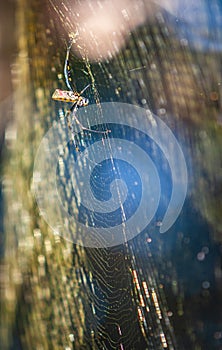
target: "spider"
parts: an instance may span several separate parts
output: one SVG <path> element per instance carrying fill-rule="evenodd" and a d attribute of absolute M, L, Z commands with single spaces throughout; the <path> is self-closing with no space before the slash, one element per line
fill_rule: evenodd
<path fill-rule="evenodd" d="M 67 86 L 69 90 L 68 91 L 59 89 L 56 89 L 52 96 L 53 100 L 65 102 L 69 102 L 73 103 L 72 107 L 67 111 L 65 116 L 67 120 L 69 129 L 71 130 L 72 136 L 74 136 L 75 132 L 73 127 L 72 118 L 73 117 L 75 121 L 80 127 L 83 131 L 87 131 L 99 134 L 103 134 L 104 135 L 111 131 L 110 130 L 102 131 L 97 130 L 93 130 L 82 125 L 78 118 L 76 114 L 78 108 L 87 106 L 89 104 L 89 100 L 81 95 L 85 92 L 85 90 L 91 85 L 89 84 L 80 92 L 75 91 L 74 87 L 72 83 L 71 71 L 69 61 L 70 50 L 72 46 L 74 40 L 75 39 L 71 38 L 68 47 L 67 45 L 66 59 L 65 57 L 64 71 L 65 81 Z M 76 144 L 73 137 L 73 141 L 75 145 L 76 151 L 80 152 L 79 148 Z"/>

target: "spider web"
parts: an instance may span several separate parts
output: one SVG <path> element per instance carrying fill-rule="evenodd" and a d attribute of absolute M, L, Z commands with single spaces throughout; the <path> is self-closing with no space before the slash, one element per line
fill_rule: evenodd
<path fill-rule="evenodd" d="M 69 214 L 73 217 L 73 202 L 78 209 L 78 220 L 88 226 L 105 228 L 121 224 L 123 237 L 127 235 L 124 223 L 138 209 L 142 188 L 141 179 L 136 170 L 129 164 L 114 157 L 112 140 L 123 139 L 136 144 L 152 156 L 163 175 L 161 181 L 165 181 L 166 193 L 150 228 L 144 232 L 134 241 L 127 241 L 121 246 L 100 249 L 92 248 L 85 248 L 85 256 L 80 267 L 73 266 L 69 278 L 78 278 L 82 285 L 78 296 L 83 304 L 83 316 L 80 327 L 84 330 L 84 336 L 75 341 L 85 343 L 87 349 L 136 349 L 140 348 L 161 349 L 168 346 L 172 349 L 176 346 L 173 329 L 170 323 L 167 304 L 160 280 L 152 255 L 152 249 L 149 244 L 158 230 L 154 223 L 161 219 L 168 203 L 171 184 L 170 172 L 164 156 L 152 141 L 143 133 L 120 124 L 110 124 L 104 123 L 101 107 L 101 103 L 113 101 L 118 102 L 127 102 L 149 108 L 153 102 L 149 98 L 149 86 L 147 82 L 150 62 L 152 55 L 145 50 L 149 29 L 146 34 L 134 33 L 126 47 L 118 56 L 99 63 L 91 63 L 86 54 L 83 58 L 77 58 L 73 49 L 70 56 L 74 84 L 79 92 L 89 83 L 91 87 L 83 95 L 98 107 L 98 112 L 93 119 L 88 120 L 88 127 L 97 130 L 112 130 L 108 137 L 79 129 L 74 136 L 80 152 L 75 151 L 73 144 L 69 143 L 62 151 L 61 161 L 57 169 L 57 184 L 61 201 Z M 68 34 L 77 32 L 73 25 L 73 19 L 78 28 L 78 19 L 71 5 L 67 2 L 62 4 L 51 1 L 51 24 L 54 35 L 52 49 L 56 47 L 57 53 L 56 66 L 53 70 L 60 74 L 63 69 Z M 81 160 L 77 175 L 80 180 L 84 178 L 84 171 L 91 172 L 90 183 L 94 195 L 101 204 L 101 208 L 114 195 L 110 189 L 113 181 L 116 193 L 116 209 L 107 214 L 95 213 L 92 209 L 90 213 L 82 207 L 72 179 L 73 169 L 66 160 L 71 154 L 75 162 L 81 155 Z M 101 151 L 104 155 L 104 160 L 98 164 L 96 160 L 96 154 L 92 152 L 88 153 L 87 149 L 100 141 Z M 57 103 L 55 111 L 61 122 L 65 123 L 65 106 L 61 103 Z M 73 251 L 74 259 L 83 259 L 82 250 L 76 246 Z M 126 197 L 122 196 L 122 188 L 118 180 L 124 180 L 127 193 Z M 76 318 L 74 308 L 72 312 L 72 328 L 76 327 Z M 137 44 L 144 45 L 142 57 L 138 53 Z M 57 83 L 65 90 L 63 76 Z M 81 45 L 76 35 L 74 46 Z M 70 235 L 76 228 L 70 226 Z M 74 338 L 78 338 L 77 330 Z M 74 307 L 71 301 L 70 309 Z"/>

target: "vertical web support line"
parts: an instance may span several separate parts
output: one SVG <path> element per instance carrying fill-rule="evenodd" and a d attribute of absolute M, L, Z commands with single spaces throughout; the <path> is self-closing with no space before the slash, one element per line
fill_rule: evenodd
<path fill-rule="evenodd" d="M 103 118 L 101 106 L 99 93 L 96 86 L 96 79 L 92 72 L 89 60 L 86 55 L 85 61 L 84 59 L 86 66 L 86 68 L 91 79 L 91 82 L 94 94 L 96 104 L 99 108 L 100 115 L 100 119 L 97 121 L 96 119 L 96 122 L 103 123 Z M 121 200 L 120 189 L 118 184 L 117 182 L 116 187 L 117 187 L 118 199 L 122 214 L 122 229 L 123 229 L 122 233 L 124 237 L 124 241 L 125 241 L 127 246 L 127 239 L 125 221 L 126 223 L 126 217 L 122 201 Z M 107 155 L 108 157 L 111 161 L 112 165 L 112 169 L 115 173 L 119 169 L 116 169 L 116 165 L 114 164 L 113 151 L 112 146 L 110 142 L 109 137 L 107 137 L 106 142 L 108 145 Z"/>

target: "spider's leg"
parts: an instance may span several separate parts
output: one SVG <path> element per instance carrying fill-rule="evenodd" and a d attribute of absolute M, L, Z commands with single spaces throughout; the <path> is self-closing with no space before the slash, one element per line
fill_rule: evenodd
<path fill-rule="evenodd" d="M 74 37 L 72 36 L 71 36 L 68 43 L 67 49 L 69 49 L 70 50 L 74 41 Z"/>
<path fill-rule="evenodd" d="M 99 130 L 95 130 L 88 128 L 87 128 L 81 124 L 81 123 L 75 114 L 73 112 L 73 116 L 77 124 L 84 130 L 88 131 L 92 133 L 103 134 L 103 135 L 105 134 L 109 134 L 107 133 L 111 132 L 111 130 L 107 130 L 103 131 Z"/>
<path fill-rule="evenodd" d="M 69 59 L 70 51 L 73 41 L 74 40 L 70 40 L 70 42 L 67 48 L 66 56 L 65 60 L 64 69 L 64 73 L 65 81 L 67 86 L 70 91 L 73 91 L 74 89 L 73 83 L 71 75 L 71 68 L 69 63 Z"/>
<path fill-rule="evenodd" d="M 76 151 L 77 152 L 81 153 L 81 151 L 76 143 L 74 136 L 75 134 L 79 134 L 74 130 L 71 116 L 74 116 L 74 118 L 78 125 L 77 119 L 78 120 L 75 114 L 78 108 L 78 102 L 76 102 L 71 108 L 71 109 L 67 111 L 66 115 L 68 126 L 71 132 L 72 136 L 72 141 L 75 147 Z M 94 165 L 97 165 L 102 166 L 91 159 L 87 156 L 84 157 Z M 84 130 L 84 127 L 81 128 Z"/>
<path fill-rule="evenodd" d="M 67 120 L 67 124 L 69 129 L 71 132 L 72 139 L 72 143 L 74 144 L 76 151 L 80 152 L 80 150 L 76 142 L 75 137 L 74 135 L 76 134 L 77 136 L 77 132 L 74 130 L 71 116 L 72 114 L 72 113 L 71 109 L 67 111 L 65 116 Z"/>
<path fill-rule="evenodd" d="M 70 109 L 70 111 L 73 115 L 74 114 L 77 112 L 78 108 L 78 101 L 74 103 Z"/>
<path fill-rule="evenodd" d="M 85 90 L 89 88 L 91 84 L 89 84 L 78 94 L 81 95 L 83 94 Z"/>
<path fill-rule="evenodd" d="M 88 131 L 92 133 L 102 134 L 105 135 L 103 134 L 107 134 L 112 131 L 108 130 L 103 131 L 97 130 L 95 130 L 85 127 L 79 120 L 76 114 L 76 112 L 78 109 L 78 102 L 76 103 L 71 107 L 70 112 L 72 112 L 72 116 L 76 122 L 80 127 L 83 131 Z"/>
<path fill-rule="evenodd" d="M 76 122 L 80 127 L 83 130 L 88 131 L 93 133 L 102 134 L 107 134 L 107 133 L 111 131 L 109 130 L 104 131 L 89 129 L 91 128 L 87 128 L 84 126 L 82 124 L 77 117 L 75 113 L 73 113 L 73 117 Z"/>

